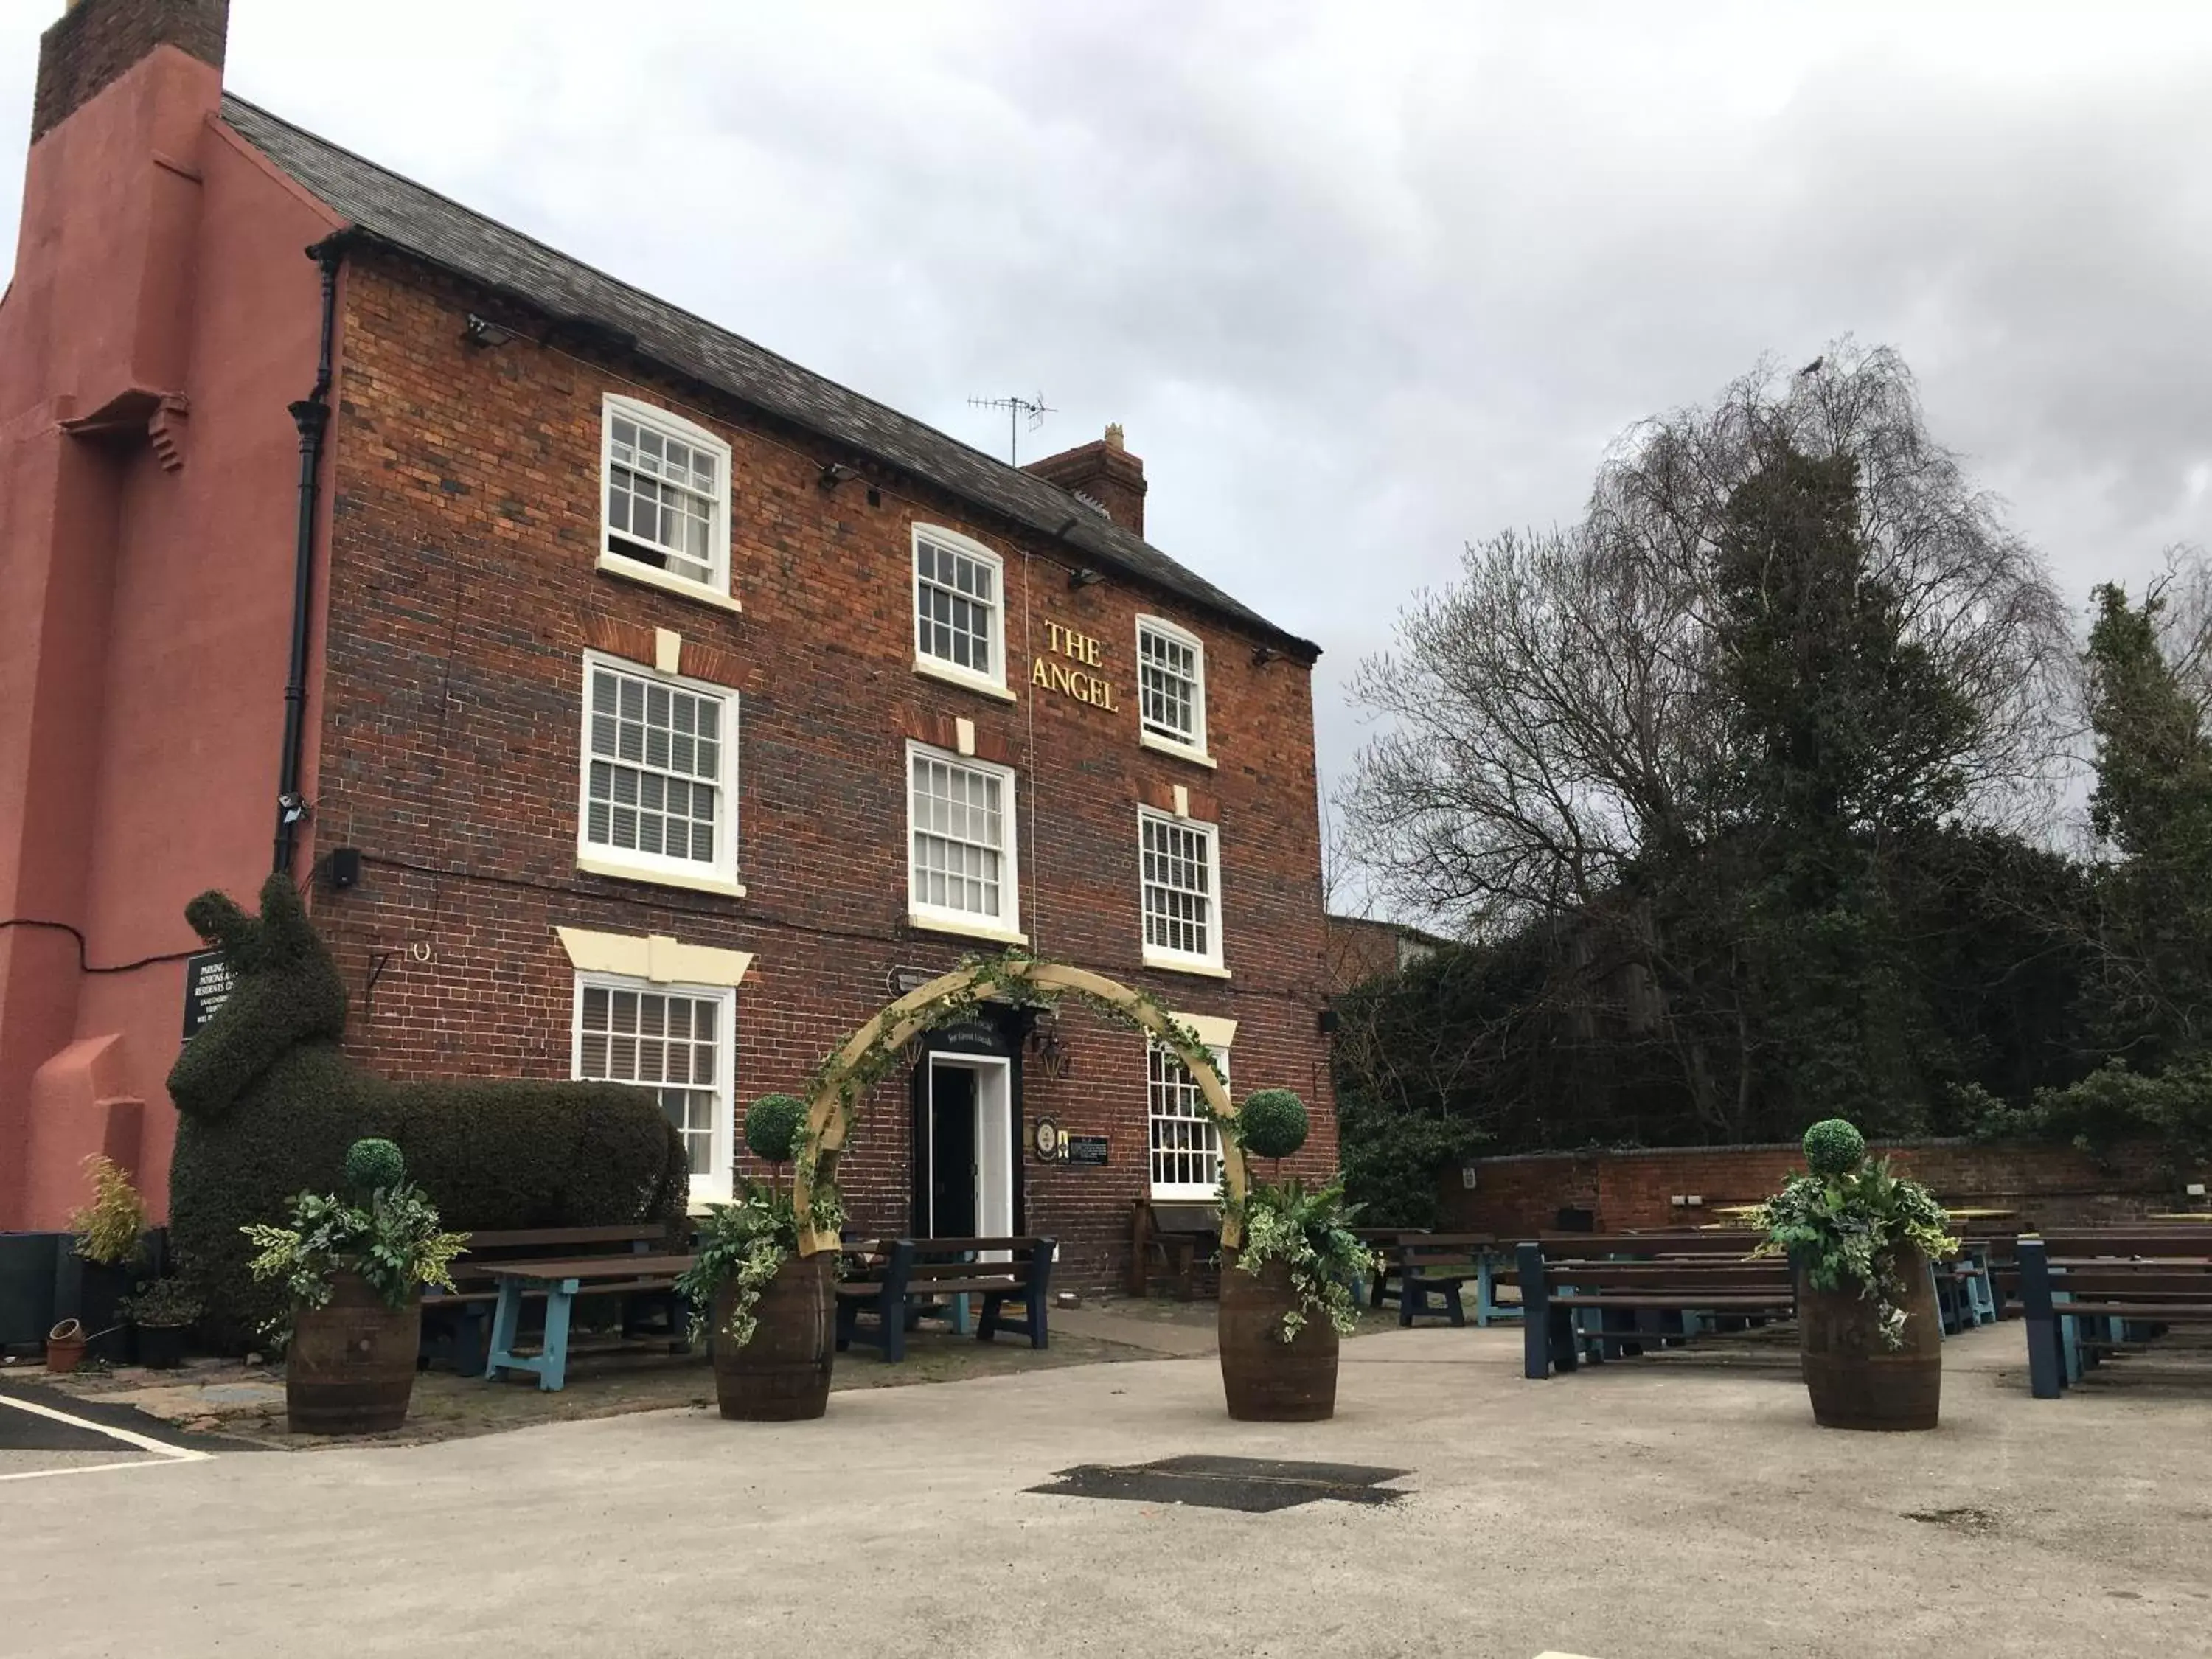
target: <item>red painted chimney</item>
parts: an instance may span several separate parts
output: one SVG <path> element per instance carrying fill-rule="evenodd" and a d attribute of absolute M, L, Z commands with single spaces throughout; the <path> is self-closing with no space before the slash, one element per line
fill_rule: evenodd
<path fill-rule="evenodd" d="M 173 46 L 221 71 L 224 62 L 228 0 L 70 0 L 66 12 L 43 34 L 35 88 L 31 140 L 33 143 L 162 45 Z"/>
<path fill-rule="evenodd" d="M 1100 509 L 1115 523 L 1141 537 L 1144 532 L 1144 500 L 1147 487 L 1141 459 L 1126 451 L 1121 424 L 1108 424 L 1103 439 L 1027 464 L 1024 469 L 1070 490 Z"/>

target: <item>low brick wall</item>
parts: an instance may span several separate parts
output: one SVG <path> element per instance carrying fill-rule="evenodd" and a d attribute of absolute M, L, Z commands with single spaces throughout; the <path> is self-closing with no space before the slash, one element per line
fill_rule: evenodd
<path fill-rule="evenodd" d="M 1472 1190 L 1459 1167 L 1445 1170 L 1441 1181 L 1441 1228 L 1516 1235 L 1558 1226 L 1561 1210 L 1588 1211 L 1600 1230 L 1643 1229 L 1707 1222 L 1716 1206 L 1759 1201 L 1805 1164 L 1794 1142 L 1756 1145 L 1522 1155 L 1474 1160 Z M 1953 1206 L 2015 1209 L 2024 1221 L 2043 1224 L 2094 1223 L 2186 1207 L 2180 1185 L 2147 1148 L 2130 1148 L 2101 1163 L 2071 1149 L 1950 1140 L 1873 1143 L 1875 1152 L 1887 1154 Z M 1676 1196 L 1701 1198 L 1698 1206 L 1676 1206 Z"/>

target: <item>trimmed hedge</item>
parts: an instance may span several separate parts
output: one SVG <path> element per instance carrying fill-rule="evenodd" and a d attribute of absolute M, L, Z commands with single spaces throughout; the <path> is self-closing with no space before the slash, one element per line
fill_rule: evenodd
<path fill-rule="evenodd" d="M 252 1346 L 260 1322 L 276 1311 L 274 1290 L 251 1282 L 244 1224 L 275 1220 L 298 1191 L 335 1192 L 346 1178 L 348 1150 L 367 1137 L 392 1141 L 448 1227 L 458 1231 L 613 1224 L 682 1217 L 688 1195 L 688 1159 L 680 1137 L 648 1091 L 617 1084 L 496 1080 L 394 1084 L 361 1069 L 341 1054 L 328 1022 L 334 996 L 342 1030 L 345 997 L 333 962 L 307 921 L 289 881 L 273 877 L 263 890 L 263 919 L 257 922 L 217 894 L 195 900 L 187 916 L 243 970 L 229 1000 L 185 1050 L 169 1081 L 181 1115 L 171 1179 L 170 1242 L 184 1273 L 207 1304 L 202 1334 L 221 1346 Z"/>

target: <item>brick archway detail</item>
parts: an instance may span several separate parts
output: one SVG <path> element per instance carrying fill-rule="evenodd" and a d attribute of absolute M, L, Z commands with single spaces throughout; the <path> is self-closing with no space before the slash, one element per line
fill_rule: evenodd
<path fill-rule="evenodd" d="M 872 1050 L 897 1048 L 960 1013 L 979 982 L 1018 983 L 1048 1005 L 1072 994 L 1128 1026 L 1146 1031 L 1177 1053 L 1217 1123 L 1225 1188 L 1232 1211 L 1223 1217 L 1222 1240 L 1228 1246 L 1242 1242 L 1234 1209 L 1245 1194 L 1248 1176 L 1243 1156 L 1231 1129 L 1235 1110 L 1209 1051 L 1151 998 L 1103 975 L 1067 965 L 1017 957 L 963 964 L 890 1002 L 849 1038 L 817 1077 L 807 1097 L 807 1155 L 794 1164 L 793 1200 L 801 1219 L 799 1253 L 807 1256 L 837 1246 L 836 1236 L 817 1233 L 808 1222 L 815 1184 L 832 1180 L 854 1117 L 843 1085 Z"/>

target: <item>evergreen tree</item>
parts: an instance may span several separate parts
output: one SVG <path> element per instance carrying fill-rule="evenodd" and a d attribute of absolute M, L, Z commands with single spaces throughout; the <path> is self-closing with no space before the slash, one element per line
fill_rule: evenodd
<path fill-rule="evenodd" d="M 2212 995 L 2212 750 L 2201 708 L 2184 684 L 2160 638 L 2166 597 L 2155 589 L 2134 605 L 2121 588 L 2107 583 L 2093 592 L 2095 616 L 2087 654 L 2089 719 L 2097 743 L 2097 781 L 2090 807 L 2092 828 L 2115 858 L 2098 870 L 2097 944 L 2100 963 L 2096 1024 L 2104 1045 L 2142 1071 L 2202 1046 L 2208 995 Z"/>

